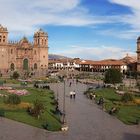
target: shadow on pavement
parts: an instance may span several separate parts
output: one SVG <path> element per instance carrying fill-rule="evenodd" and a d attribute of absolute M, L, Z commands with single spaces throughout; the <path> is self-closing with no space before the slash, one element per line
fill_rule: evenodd
<path fill-rule="evenodd" d="M 125 133 L 124 136 L 124 140 L 140 140 L 140 135 L 128 133 Z"/>

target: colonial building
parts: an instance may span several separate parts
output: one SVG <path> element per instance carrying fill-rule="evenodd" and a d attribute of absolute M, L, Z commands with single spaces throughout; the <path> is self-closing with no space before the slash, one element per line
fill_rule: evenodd
<path fill-rule="evenodd" d="M 40 29 L 40 30 L 34 33 L 34 39 L 33 43 L 29 42 L 27 38 L 25 37 L 23 37 L 20 41 L 16 42 L 9 42 L 8 39 L 8 29 L 0 25 L 0 72 L 1 76 L 10 76 L 11 73 L 16 70 L 17 71 L 23 75 L 24 75 L 24 73 L 28 71 L 29 72 L 33 74 L 31 75 L 40 76 L 45 75 L 48 68 L 48 34 L 44 32 L 44 31 Z"/>
<path fill-rule="evenodd" d="M 137 42 L 137 71 L 140 72 L 140 37 L 138 37 Z"/>
<path fill-rule="evenodd" d="M 97 61 L 85 60 L 81 61 L 80 66 L 80 70 L 82 71 L 97 72 L 104 72 L 108 69 L 112 68 L 114 69 L 118 69 L 120 72 L 125 73 L 127 70 L 127 65 L 122 61 L 120 60 L 108 59 L 106 60 Z"/>
<path fill-rule="evenodd" d="M 112 68 L 120 70 L 120 72 L 125 73 L 127 70 L 127 64 L 121 60 L 118 60 L 110 59 L 98 61 L 88 60 L 72 59 L 59 59 L 57 60 L 49 60 L 49 69 L 52 70 L 65 70 L 65 69 L 69 70 L 73 70 L 75 69 L 79 71 L 92 72 L 105 72 L 107 69 Z"/>

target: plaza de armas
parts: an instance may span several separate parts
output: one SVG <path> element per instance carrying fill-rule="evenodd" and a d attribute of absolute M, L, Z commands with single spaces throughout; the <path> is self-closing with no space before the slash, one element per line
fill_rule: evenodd
<path fill-rule="evenodd" d="M 3 117 L 24 123 L 29 124 L 29 125 L 52 131 L 64 131 L 68 130 L 69 126 L 66 120 L 67 120 L 66 107 L 67 103 L 65 99 L 69 94 L 67 89 L 71 90 L 75 90 L 78 83 L 82 84 L 87 87 L 83 92 L 83 96 L 84 96 L 93 102 L 93 106 L 96 104 L 103 111 L 111 115 L 115 116 L 120 120 L 127 125 L 139 124 L 140 118 L 140 83 L 139 79 L 140 73 L 140 36 L 137 40 L 137 57 L 136 61 L 131 61 L 128 55 L 124 58 L 126 59 L 114 60 L 113 59 L 97 61 L 65 58 L 59 59 L 48 60 L 48 34 L 41 29 L 34 34 L 34 44 L 30 43 L 26 37 L 22 38 L 19 42 L 8 43 L 8 33 L 7 28 L 5 28 L 0 25 L 0 53 L 1 61 L 6 62 L 0 65 L 1 70 L 0 85 L 0 117 Z M 59 93 L 58 90 L 60 84 L 63 85 L 62 89 L 63 93 Z M 55 86 L 55 90 L 51 88 L 54 83 Z M 61 101 L 57 96 L 62 96 Z M 73 89 L 71 88 L 71 84 L 73 85 Z M 8 58 L 8 53 L 11 55 Z M 18 55 L 12 55 L 16 53 Z"/>

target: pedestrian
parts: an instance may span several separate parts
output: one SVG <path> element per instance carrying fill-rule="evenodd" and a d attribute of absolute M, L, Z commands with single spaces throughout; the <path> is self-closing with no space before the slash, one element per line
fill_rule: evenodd
<path fill-rule="evenodd" d="M 76 84 L 78 84 L 78 79 L 76 79 Z"/>
<path fill-rule="evenodd" d="M 73 91 L 73 96 L 74 100 L 76 96 L 76 92 L 74 91 Z"/>
<path fill-rule="evenodd" d="M 70 98 L 71 100 L 73 96 L 73 92 L 71 91 L 70 91 Z"/>
<path fill-rule="evenodd" d="M 71 87 L 71 83 L 72 84 L 70 81 L 69 87 Z"/>

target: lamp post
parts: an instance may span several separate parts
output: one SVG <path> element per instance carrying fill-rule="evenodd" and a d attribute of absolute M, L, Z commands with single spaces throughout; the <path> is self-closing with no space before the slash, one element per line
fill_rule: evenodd
<path fill-rule="evenodd" d="M 67 131 L 68 129 L 68 127 L 66 123 L 66 116 L 65 103 L 65 95 L 66 91 L 65 84 L 66 86 L 65 82 L 64 75 L 62 78 L 64 83 L 64 87 L 63 96 L 63 108 L 62 121 L 62 126 L 61 130 L 63 131 Z"/>
<path fill-rule="evenodd" d="M 62 123 L 65 124 L 66 122 L 65 118 L 66 114 L 65 109 L 65 78 L 64 81 L 64 86 L 63 99 L 63 110 Z"/>

